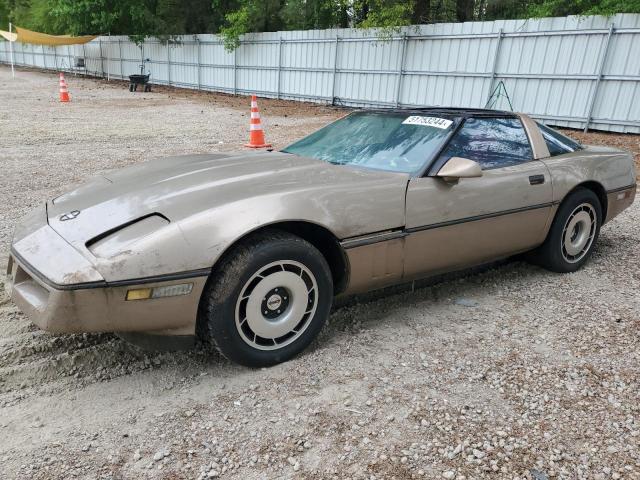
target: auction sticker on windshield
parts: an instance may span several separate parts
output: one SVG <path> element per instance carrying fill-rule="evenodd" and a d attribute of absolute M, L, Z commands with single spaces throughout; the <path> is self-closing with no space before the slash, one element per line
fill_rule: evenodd
<path fill-rule="evenodd" d="M 410 116 L 401 123 L 409 125 L 415 125 L 430 126 L 442 129 L 446 129 L 450 127 L 453 122 L 450 120 L 442 118 L 425 116 Z"/>

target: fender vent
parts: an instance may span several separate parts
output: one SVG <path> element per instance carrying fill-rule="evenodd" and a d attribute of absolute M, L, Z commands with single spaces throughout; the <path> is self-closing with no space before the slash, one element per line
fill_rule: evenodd
<path fill-rule="evenodd" d="M 107 258 L 112 257 L 126 250 L 128 246 L 165 226 L 170 223 L 167 218 L 159 214 L 152 214 L 132 221 L 108 231 L 92 239 L 86 243 L 86 246 L 91 253 L 97 257 Z"/>

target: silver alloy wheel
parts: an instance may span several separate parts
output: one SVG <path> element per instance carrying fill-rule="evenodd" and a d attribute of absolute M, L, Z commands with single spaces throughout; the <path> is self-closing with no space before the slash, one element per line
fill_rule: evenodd
<path fill-rule="evenodd" d="M 593 242 L 596 230 L 597 222 L 597 216 L 594 207 L 588 203 L 582 203 L 574 209 L 565 223 L 562 234 L 562 255 L 565 260 L 570 263 L 575 263 L 581 260 L 588 252 Z"/>
<path fill-rule="evenodd" d="M 279 349 L 293 342 L 302 335 L 309 325 L 314 315 L 318 301 L 318 289 L 315 275 L 304 265 L 294 260 L 282 260 L 265 265 L 245 283 L 236 304 L 235 315 L 236 327 L 242 339 L 251 347 L 262 350 L 274 350 Z"/>

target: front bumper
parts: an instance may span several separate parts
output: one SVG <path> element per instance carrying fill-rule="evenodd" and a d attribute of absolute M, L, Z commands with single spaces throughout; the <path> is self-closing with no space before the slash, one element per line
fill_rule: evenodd
<path fill-rule="evenodd" d="M 164 335 L 194 335 L 199 300 L 207 279 L 206 272 L 196 275 L 172 275 L 165 278 L 141 279 L 110 284 L 105 281 L 89 262 L 47 225 L 42 225 L 14 243 L 9 259 L 6 287 L 11 298 L 24 313 L 40 328 L 48 331 L 61 333 L 100 332 L 146 332 Z M 186 295 L 145 300 L 126 301 L 127 292 L 132 289 L 176 285 L 190 282 L 194 288 Z"/>

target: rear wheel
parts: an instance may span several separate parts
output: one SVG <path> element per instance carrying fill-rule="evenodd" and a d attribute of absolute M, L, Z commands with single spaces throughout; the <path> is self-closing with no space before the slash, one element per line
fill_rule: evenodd
<path fill-rule="evenodd" d="M 588 259 L 592 252 L 598 237 L 602 220 L 602 207 L 597 196 L 593 191 L 583 188 L 579 188 L 567 196 L 560 206 L 545 242 L 534 254 L 534 259 L 543 266 L 552 271 L 564 273 L 577 271 Z"/>
<path fill-rule="evenodd" d="M 322 254 L 312 245 L 299 237 L 275 230 L 260 234 L 241 242 L 225 257 L 212 275 L 203 295 L 198 323 L 200 337 L 211 341 L 224 356 L 238 363 L 253 367 L 269 366 L 288 360 L 306 348 L 318 334 L 328 317 L 333 297 L 333 286 L 330 270 Z"/>

